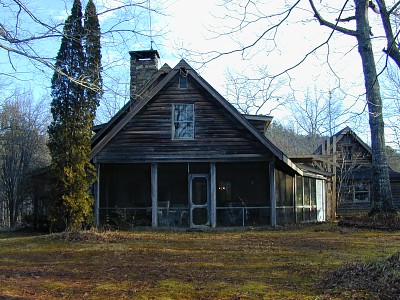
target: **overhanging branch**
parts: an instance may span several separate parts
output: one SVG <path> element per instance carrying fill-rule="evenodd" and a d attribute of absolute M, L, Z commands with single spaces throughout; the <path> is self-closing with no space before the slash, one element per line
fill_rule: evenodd
<path fill-rule="evenodd" d="M 340 16 L 338 18 L 336 22 L 337 23 L 332 23 L 324 19 L 316 8 L 314 4 L 313 0 L 309 0 L 309 2 L 313 11 L 315 18 L 319 21 L 320 25 L 326 26 L 327 27 L 335 31 L 337 31 L 347 35 L 353 36 L 357 36 L 357 32 L 355 30 L 351 30 L 340 26 L 338 26 L 338 22 L 341 20 Z M 347 0 L 343 6 L 343 7 L 340 12 L 340 15 L 342 14 L 344 9 L 348 2 L 348 0 Z"/>

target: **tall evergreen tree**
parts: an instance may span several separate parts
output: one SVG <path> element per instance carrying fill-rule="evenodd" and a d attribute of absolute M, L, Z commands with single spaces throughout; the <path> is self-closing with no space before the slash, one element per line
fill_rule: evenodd
<path fill-rule="evenodd" d="M 84 19 L 84 29 L 85 33 L 84 42 L 84 48 L 86 56 L 86 79 L 87 83 L 86 94 L 89 111 L 92 115 L 94 120 L 96 109 L 99 105 L 102 94 L 102 80 L 101 73 L 102 69 L 101 62 L 101 54 L 100 31 L 100 26 L 96 9 L 93 0 L 89 0 L 85 10 Z"/>
<path fill-rule="evenodd" d="M 49 147 L 52 158 L 52 165 L 54 184 L 53 198 L 54 197 L 51 219 L 56 229 L 76 230 L 92 222 L 92 211 L 93 199 L 88 192 L 88 188 L 95 178 L 94 169 L 89 160 L 91 130 L 93 122 L 91 106 L 87 102 L 85 87 L 77 82 L 84 80 L 85 70 L 85 55 L 83 45 L 84 29 L 82 25 L 82 9 L 80 0 L 74 0 L 71 14 L 67 19 L 65 24 L 60 48 L 57 56 L 56 67 L 67 75 L 61 77 L 57 71 L 52 78 L 52 95 L 51 112 L 53 116 L 53 120 L 49 127 Z"/>

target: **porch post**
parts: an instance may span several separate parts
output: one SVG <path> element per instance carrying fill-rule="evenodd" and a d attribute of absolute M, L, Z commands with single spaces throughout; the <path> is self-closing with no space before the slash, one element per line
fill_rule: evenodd
<path fill-rule="evenodd" d="M 95 200 L 94 207 L 94 224 L 97 229 L 99 227 L 100 223 L 99 218 L 100 220 L 99 213 L 100 195 L 100 164 L 98 164 L 96 165 L 97 169 L 97 180 L 95 184 L 95 188 L 94 193 L 95 191 L 95 197 L 94 202 Z"/>
<path fill-rule="evenodd" d="M 294 214 L 294 218 L 296 224 L 298 222 L 297 211 L 297 176 L 299 176 L 295 174 L 293 180 L 293 200 Z"/>
<path fill-rule="evenodd" d="M 269 165 L 269 173 L 270 201 L 271 211 L 270 216 L 271 220 L 271 226 L 275 227 L 276 225 L 276 204 L 275 185 L 275 166 L 274 162 L 270 162 Z"/>
<path fill-rule="evenodd" d="M 152 163 L 151 166 L 151 189 L 152 209 L 152 227 L 156 227 L 158 226 L 158 222 L 157 213 L 158 209 L 157 205 L 158 199 L 158 167 L 157 163 Z"/>
<path fill-rule="evenodd" d="M 210 217 L 211 227 L 215 228 L 216 226 L 216 164 L 214 163 L 210 163 L 210 211 Z"/>

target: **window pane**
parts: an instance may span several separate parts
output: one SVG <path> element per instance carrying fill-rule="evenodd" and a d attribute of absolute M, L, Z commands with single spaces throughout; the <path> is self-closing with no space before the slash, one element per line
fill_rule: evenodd
<path fill-rule="evenodd" d="M 194 136 L 193 123 L 185 122 L 176 122 L 175 125 L 175 138 L 191 138 Z"/>
<path fill-rule="evenodd" d="M 173 126 L 174 127 L 173 134 L 173 138 L 182 139 L 189 139 L 194 138 L 194 104 L 174 104 L 173 107 L 173 121 L 174 119 Z"/>
<path fill-rule="evenodd" d="M 358 183 L 354 183 L 354 201 L 357 202 L 368 202 L 369 200 L 369 187 L 368 183 L 360 182 Z"/>
<path fill-rule="evenodd" d="M 189 104 L 183 104 L 179 105 L 174 105 L 174 120 L 175 122 L 188 121 L 193 121 L 193 105 Z"/>
<path fill-rule="evenodd" d="M 304 205 L 307 206 L 311 205 L 310 200 L 310 179 L 306 177 L 304 179 Z"/>
<path fill-rule="evenodd" d="M 310 179 L 311 191 L 311 205 L 316 205 L 316 180 L 314 179 Z"/>
<path fill-rule="evenodd" d="M 302 178 L 303 177 L 297 176 L 296 181 L 297 181 L 296 190 L 296 205 L 298 206 L 302 206 L 303 204 L 303 183 Z"/>
<path fill-rule="evenodd" d="M 188 87 L 188 85 L 187 76 L 180 75 L 179 78 L 179 88 L 182 89 L 187 89 Z"/>

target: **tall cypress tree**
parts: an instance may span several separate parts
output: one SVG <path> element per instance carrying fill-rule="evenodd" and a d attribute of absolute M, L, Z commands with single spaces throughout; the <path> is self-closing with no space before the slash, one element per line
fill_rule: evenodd
<path fill-rule="evenodd" d="M 102 69 L 101 64 L 101 54 L 100 31 L 100 26 L 96 9 L 93 0 L 89 0 L 85 10 L 84 19 L 84 29 L 85 33 L 84 42 L 84 48 L 86 56 L 86 66 L 85 64 L 87 85 L 86 94 L 89 110 L 93 117 L 93 121 L 94 121 L 96 109 L 99 105 L 102 94 L 102 80 L 101 73 Z"/>
<path fill-rule="evenodd" d="M 52 98 L 51 109 L 53 120 L 49 127 L 49 140 L 48 144 L 52 158 L 52 167 L 54 183 L 53 188 L 53 208 L 51 212 L 51 219 L 55 229 L 77 230 L 92 222 L 92 211 L 93 199 L 88 193 L 88 188 L 95 178 L 94 169 L 89 160 L 91 132 L 93 122 L 92 109 L 88 109 L 86 94 L 84 85 L 76 83 L 85 79 L 85 56 L 83 44 L 84 32 L 82 24 L 82 9 L 80 0 L 74 0 L 71 15 L 67 18 L 64 28 L 63 35 L 55 66 L 68 76 L 62 76 L 55 72 L 52 79 Z"/>

